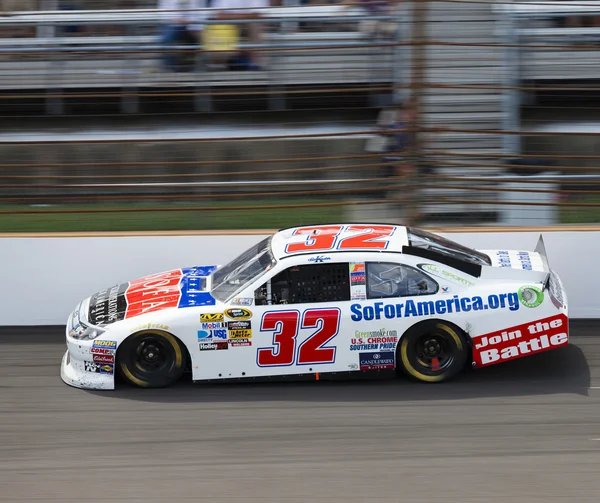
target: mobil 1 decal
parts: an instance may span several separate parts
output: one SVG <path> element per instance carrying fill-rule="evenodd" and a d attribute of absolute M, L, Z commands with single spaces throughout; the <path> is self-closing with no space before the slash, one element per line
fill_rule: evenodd
<path fill-rule="evenodd" d="M 568 318 L 563 314 L 556 315 L 489 333 L 473 338 L 473 361 L 477 367 L 486 366 L 511 360 L 568 345 Z"/>
<path fill-rule="evenodd" d="M 124 295 L 129 286 L 129 283 L 120 283 L 110 288 L 102 290 L 92 296 L 90 300 L 89 317 L 90 322 L 94 325 L 101 325 L 116 322 L 125 318 L 127 303 Z"/>

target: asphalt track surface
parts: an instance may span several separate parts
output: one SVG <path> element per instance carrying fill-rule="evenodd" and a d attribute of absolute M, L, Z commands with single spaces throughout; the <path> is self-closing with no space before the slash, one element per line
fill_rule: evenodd
<path fill-rule="evenodd" d="M 0 339 L 0 502 L 274 502 L 281 503 L 314 502 L 595 502 L 600 498 L 600 322 L 576 321 L 571 324 L 571 346 L 483 370 L 469 372 L 449 384 L 427 385 L 387 379 L 335 382 L 197 385 L 183 383 L 166 390 L 141 390 L 123 387 L 111 392 L 92 392 L 70 388 L 59 379 L 59 363 L 65 348 L 61 328 L 1 329 Z"/>

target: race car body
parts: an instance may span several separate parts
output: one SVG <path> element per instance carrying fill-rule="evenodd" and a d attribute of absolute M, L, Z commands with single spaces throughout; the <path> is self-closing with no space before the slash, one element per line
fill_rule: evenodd
<path fill-rule="evenodd" d="M 176 382 L 187 369 L 194 382 L 309 375 L 317 379 L 332 374 L 394 369 L 421 382 L 443 382 L 458 374 L 466 365 L 485 367 L 568 345 L 568 318 L 567 297 L 558 274 L 550 269 L 541 235 L 535 251 L 475 250 L 419 229 L 387 224 L 333 224 L 283 229 L 251 247 L 226 265 L 189 267 L 155 274 L 104 289 L 81 302 L 67 319 L 67 349 L 61 365 L 61 378 L 72 386 L 90 389 L 114 389 L 116 374 L 137 387 L 164 387 Z"/>

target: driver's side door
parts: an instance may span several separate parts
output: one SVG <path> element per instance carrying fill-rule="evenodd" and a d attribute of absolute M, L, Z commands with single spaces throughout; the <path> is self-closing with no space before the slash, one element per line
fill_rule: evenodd
<path fill-rule="evenodd" d="M 348 262 L 330 262 L 323 263 L 304 263 L 290 266 L 276 274 L 256 289 L 252 321 L 253 329 L 254 365 L 254 375 L 277 375 L 300 374 L 348 370 L 352 356 L 349 351 L 349 340 L 346 336 L 349 319 L 349 307 L 351 299 L 350 267 Z"/>

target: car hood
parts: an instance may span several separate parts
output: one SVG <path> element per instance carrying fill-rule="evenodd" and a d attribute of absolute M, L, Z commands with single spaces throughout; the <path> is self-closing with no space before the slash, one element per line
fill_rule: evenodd
<path fill-rule="evenodd" d="M 100 291 L 90 297 L 88 319 L 91 324 L 98 326 L 104 326 L 121 320 L 133 318 L 137 316 L 170 308 L 183 308 L 215 304 L 215 299 L 210 293 L 208 284 L 210 274 L 219 266 L 197 266 L 167 271 L 151 275 L 115 285 Z"/>
<path fill-rule="evenodd" d="M 539 252 L 512 250 L 477 250 L 486 254 L 490 257 L 493 267 L 544 272 L 548 272 L 542 257 Z"/>

